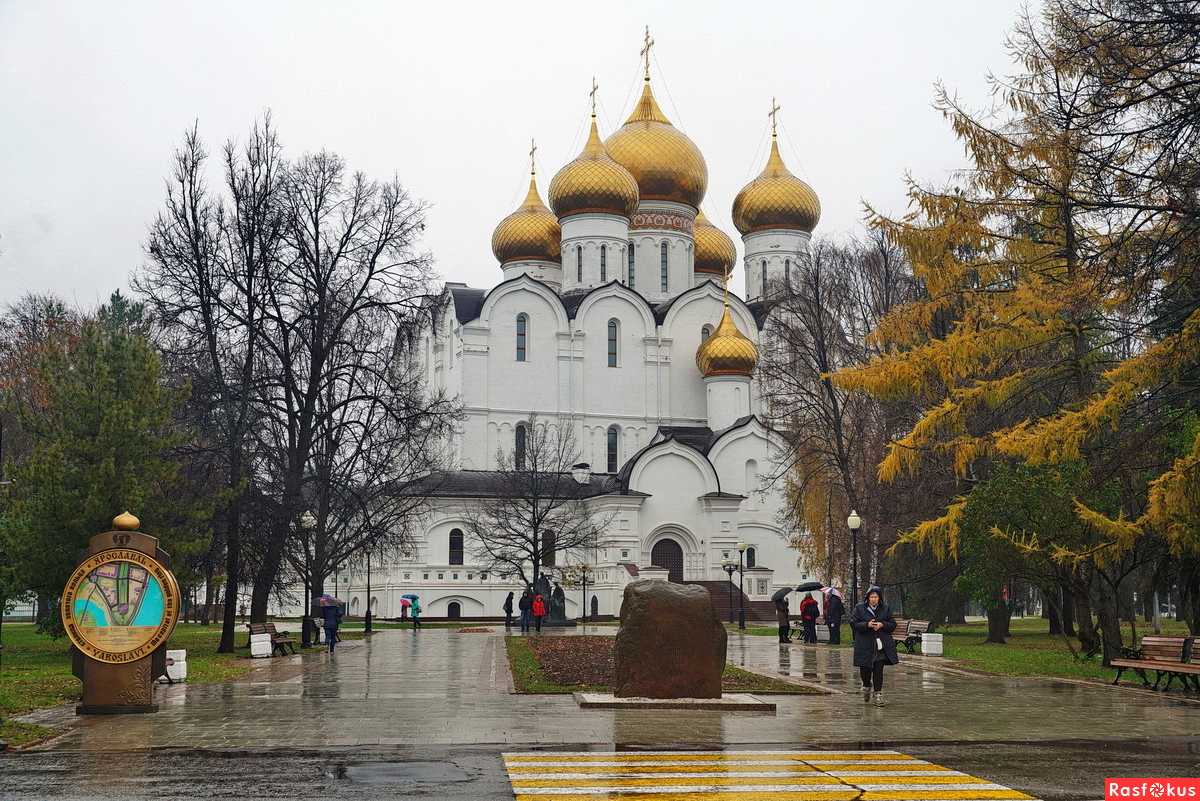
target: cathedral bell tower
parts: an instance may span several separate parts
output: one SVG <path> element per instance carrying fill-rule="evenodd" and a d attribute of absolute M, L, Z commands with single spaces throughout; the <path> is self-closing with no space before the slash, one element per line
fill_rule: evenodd
<path fill-rule="evenodd" d="M 707 405 L 708 427 L 714 431 L 721 431 L 751 413 L 751 379 L 758 360 L 758 353 L 756 345 L 738 329 L 730 314 L 727 289 L 722 316 L 715 330 L 699 347 L 696 354 L 696 364 L 704 378 Z"/>

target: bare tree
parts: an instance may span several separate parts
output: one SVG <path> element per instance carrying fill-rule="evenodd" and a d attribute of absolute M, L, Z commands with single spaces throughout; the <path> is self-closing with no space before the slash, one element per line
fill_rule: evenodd
<path fill-rule="evenodd" d="M 469 506 L 466 521 L 474 558 L 495 572 L 518 575 L 525 586 L 535 586 L 544 568 L 558 564 L 557 554 L 579 549 L 594 548 L 611 518 L 591 509 L 586 498 L 599 494 L 592 482 L 609 480 L 597 477 L 584 484 L 577 480 L 572 470 L 579 461 L 571 423 L 549 424 L 532 415 L 522 425 L 523 435 L 519 435 L 513 449 L 498 451 L 493 492 Z"/>

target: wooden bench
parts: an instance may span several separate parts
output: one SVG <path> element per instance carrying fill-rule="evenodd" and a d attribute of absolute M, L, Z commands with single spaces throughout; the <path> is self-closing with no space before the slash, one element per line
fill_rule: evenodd
<path fill-rule="evenodd" d="M 296 654 L 296 640 L 286 632 L 279 632 L 273 623 L 247 623 L 250 636 L 258 634 L 269 634 L 271 638 L 273 656 L 277 650 L 284 655 L 288 655 L 289 649 L 292 654 Z"/>
<path fill-rule="evenodd" d="M 1144 636 L 1138 649 L 1130 649 L 1122 657 L 1111 661 L 1110 666 L 1117 671 L 1113 684 L 1117 685 L 1125 670 L 1132 670 L 1138 674 L 1147 688 L 1158 690 L 1163 678 L 1167 680 L 1163 690 L 1168 690 L 1172 682 L 1177 678 L 1186 690 L 1193 687 L 1200 692 L 1200 664 L 1190 662 L 1194 638 L 1188 637 Z M 1156 673 L 1155 682 L 1151 685 L 1147 675 L 1151 669 Z"/>
<path fill-rule="evenodd" d="M 915 646 L 920 643 L 923 634 L 927 632 L 930 626 L 930 622 L 926 620 L 896 619 L 896 627 L 892 633 L 894 641 L 904 646 L 909 654 L 914 653 Z"/>

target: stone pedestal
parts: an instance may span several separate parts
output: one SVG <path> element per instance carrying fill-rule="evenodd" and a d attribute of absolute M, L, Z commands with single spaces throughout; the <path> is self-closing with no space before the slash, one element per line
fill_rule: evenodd
<path fill-rule="evenodd" d="M 635 697 L 656 699 L 693 698 L 720 698 L 726 655 L 727 634 L 713 607 L 710 595 L 703 587 L 640 579 L 626 586 L 621 611 L 621 625 L 616 638 L 613 690 L 617 698 Z"/>

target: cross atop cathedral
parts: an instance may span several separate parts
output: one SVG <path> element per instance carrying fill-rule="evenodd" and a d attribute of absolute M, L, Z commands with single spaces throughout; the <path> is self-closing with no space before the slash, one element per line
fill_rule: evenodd
<path fill-rule="evenodd" d="M 775 97 L 772 97 L 771 104 L 772 108 L 768 115 L 771 119 L 772 133 L 772 137 L 776 136 L 777 118 L 778 113 L 781 108 L 781 106 L 777 104 Z"/>
<path fill-rule="evenodd" d="M 644 79 L 649 82 L 650 76 L 650 54 L 652 46 L 656 43 L 651 39 L 648 24 L 645 29 L 644 45 L 640 53 L 644 60 Z"/>
<path fill-rule="evenodd" d="M 534 139 L 531 137 L 531 147 L 529 152 L 531 168 L 531 175 L 536 175 L 536 168 L 535 157 L 537 148 Z"/>
<path fill-rule="evenodd" d="M 596 115 L 596 96 L 598 89 L 598 85 L 593 75 L 592 87 L 590 92 L 591 104 L 591 112 L 593 119 Z"/>

